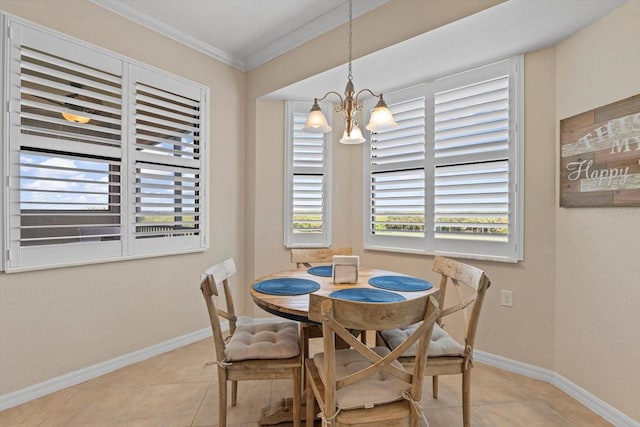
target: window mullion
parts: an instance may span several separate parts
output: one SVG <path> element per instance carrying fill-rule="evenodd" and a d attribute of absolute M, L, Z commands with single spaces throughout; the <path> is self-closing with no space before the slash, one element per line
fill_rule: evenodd
<path fill-rule="evenodd" d="M 124 87 L 127 89 L 123 91 L 123 116 L 125 119 L 123 125 L 124 130 L 123 135 L 126 140 L 126 150 L 123 150 L 123 155 L 122 162 L 124 169 L 122 175 L 126 177 L 125 184 L 122 194 L 124 208 L 121 217 L 121 225 L 124 231 L 123 248 L 123 253 L 127 256 L 133 255 L 133 229 L 132 225 L 135 219 L 135 210 L 134 206 L 135 196 L 135 144 L 132 142 L 135 141 L 135 95 L 136 66 L 129 64 L 124 67 L 123 73 Z"/>
<path fill-rule="evenodd" d="M 425 100 L 425 157 L 424 161 L 425 179 L 425 229 L 424 250 L 431 253 L 436 250 L 434 243 L 434 170 L 435 166 L 434 151 L 434 128 L 433 124 L 434 120 L 434 86 L 432 81 L 424 84 Z"/>

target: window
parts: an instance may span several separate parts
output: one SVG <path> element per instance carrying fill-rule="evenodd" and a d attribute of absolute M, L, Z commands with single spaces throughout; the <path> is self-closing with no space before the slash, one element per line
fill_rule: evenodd
<path fill-rule="evenodd" d="M 285 190 L 285 247 L 330 247 L 331 230 L 330 225 L 330 197 L 331 179 L 329 158 L 331 150 L 330 133 L 324 134 L 310 134 L 302 131 L 307 116 L 312 104 L 303 102 L 286 102 L 286 156 L 285 163 L 286 167 Z M 331 120 L 330 114 L 326 119 Z"/>
<path fill-rule="evenodd" d="M 8 254 L 4 268 L 8 271 L 183 252 L 205 248 L 204 194 L 201 187 L 205 177 L 206 88 L 15 18 L 4 17 L 10 34 L 5 60 L 9 67 L 8 115 L 7 127 L 8 143 L 3 148 L 9 161 L 6 174 L 9 184 L 3 218 L 8 224 L 4 242 Z"/>
<path fill-rule="evenodd" d="M 366 153 L 366 207 L 368 218 L 365 222 L 365 247 L 371 249 L 447 254 L 453 256 L 512 261 L 522 260 L 523 235 L 522 214 L 523 145 L 522 130 L 523 101 L 522 57 L 517 57 L 386 95 L 387 102 L 399 125 L 396 129 L 372 134 L 370 148 Z"/>

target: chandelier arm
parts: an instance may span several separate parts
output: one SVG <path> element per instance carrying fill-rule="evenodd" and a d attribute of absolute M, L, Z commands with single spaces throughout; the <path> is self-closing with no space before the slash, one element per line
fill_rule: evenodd
<path fill-rule="evenodd" d="M 324 100 L 331 94 L 335 94 L 340 100 L 341 105 L 344 101 L 342 96 L 338 92 L 334 91 L 328 91 L 324 96 L 320 98 L 316 98 L 316 102 L 320 102 Z"/>
<path fill-rule="evenodd" d="M 358 99 L 361 93 L 362 94 L 363 92 L 367 92 L 373 96 L 376 97 L 380 98 L 382 95 L 383 94 L 377 94 L 375 93 L 371 90 L 367 88 L 365 88 L 361 90 L 356 94 L 355 99 L 356 104 L 358 103 Z"/>

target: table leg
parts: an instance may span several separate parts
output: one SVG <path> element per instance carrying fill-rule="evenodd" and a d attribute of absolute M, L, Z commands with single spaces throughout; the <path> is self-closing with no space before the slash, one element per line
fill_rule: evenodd
<path fill-rule="evenodd" d="M 290 396 L 286 398 L 281 399 L 273 404 L 262 409 L 261 415 L 258 424 L 262 426 L 273 425 L 286 422 L 293 422 L 293 400 Z M 306 400 L 303 391 L 303 395 L 301 401 L 301 423 L 306 420 Z M 315 411 L 316 414 L 319 411 Z"/>

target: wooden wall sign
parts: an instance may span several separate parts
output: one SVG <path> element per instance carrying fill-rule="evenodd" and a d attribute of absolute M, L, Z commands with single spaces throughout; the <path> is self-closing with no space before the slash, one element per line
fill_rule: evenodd
<path fill-rule="evenodd" d="M 640 94 L 560 121 L 560 207 L 605 207 L 640 206 Z"/>

